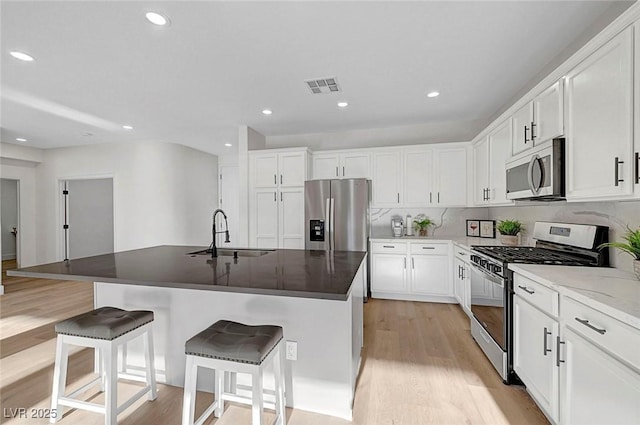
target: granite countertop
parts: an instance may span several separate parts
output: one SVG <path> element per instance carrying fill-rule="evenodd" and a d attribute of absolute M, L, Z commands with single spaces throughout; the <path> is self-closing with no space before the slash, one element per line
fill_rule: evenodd
<path fill-rule="evenodd" d="M 334 251 L 330 252 L 286 249 L 270 251 L 267 255 L 256 257 L 240 257 L 235 260 L 232 256 L 188 255 L 188 253 L 206 249 L 206 247 L 188 246 L 159 246 L 148 248 L 52 263 L 9 271 L 9 275 L 14 276 L 138 285 L 233 292 L 337 300 L 347 300 L 352 282 L 367 252 Z"/>
<path fill-rule="evenodd" d="M 509 269 L 585 304 L 621 321 L 640 329 L 640 283 L 633 273 L 613 268 L 603 268 L 568 266 L 510 264 Z"/>

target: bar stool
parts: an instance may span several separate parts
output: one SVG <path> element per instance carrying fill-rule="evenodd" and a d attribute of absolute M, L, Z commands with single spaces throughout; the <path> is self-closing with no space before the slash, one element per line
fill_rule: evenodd
<path fill-rule="evenodd" d="M 280 326 L 250 326 L 235 322 L 221 320 L 189 339 L 185 344 L 186 362 L 182 425 L 201 425 L 213 413 L 218 419 L 223 413 L 225 400 L 252 405 L 252 425 L 261 425 L 263 407 L 274 408 L 276 412 L 275 425 L 285 425 L 286 417 L 284 402 L 284 380 L 282 355 L 283 331 Z M 215 370 L 215 400 L 194 423 L 196 389 L 198 366 Z M 251 397 L 243 397 L 236 394 L 225 392 L 225 376 L 230 375 L 234 379 L 236 373 L 252 374 Z M 263 369 L 271 360 L 273 364 L 275 391 L 266 391 L 263 387 Z M 275 395 L 275 403 L 265 403 L 262 398 L 264 393 Z"/>
<path fill-rule="evenodd" d="M 123 411 L 148 392 L 148 400 L 155 400 L 157 396 L 155 376 L 152 331 L 151 325 L 154 319 L 153 311 L 128 311 L 112 307 L 104 307 L 73 317 L 55 324 L 57 336 L 56 355 L 54 372 L 51 408 L 57 414 L 49 420 L 54 423 L 62 417 L 64 406 L 91 411 L 105 415 L 105 425 L 117 425 L 117 415 Z M 100 376 L 68 395 L 64 396 L 66 379 L 68 355 L 68 345 L 74 345 L 95 348 L 99 356 L 98 367 Z M 126 346 L 127 342 L 142 335 L 144 340 L 146 365 L 145 377 L 117 373 L 118 347 L 123 347 L 123 363 L 125 360 Z M 117 405 L 117 383 L 119 377 L 146 383 L 145 387 L 121 405 Z M 74 398 L 98 382 L 105 393 L 105 405 L 99 405 Z"/>

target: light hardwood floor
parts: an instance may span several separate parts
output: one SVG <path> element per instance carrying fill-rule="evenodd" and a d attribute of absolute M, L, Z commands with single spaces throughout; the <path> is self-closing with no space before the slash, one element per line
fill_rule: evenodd
<path fill-rule="evenodd" d="M 357 386 L 353 422 L 297 410 L 288 409 L 288 425 L 386 425 L 467 424 L 547 424 L 546 419 L 521 387 L 503 385 L 499 377 L 470 336 L 469 321 L 457 305 L 378 300 L 371 300 L 365 307 L 365 344 L 362 368 Z M 1 424 L 46 424 L 48 420 L 32 418 L 9 418 L 12 409 L 24 407 L 30 417 L 31 409 L 49 407 L 55 346 L 54 323 L 62 319 L 93 309 L 93 287 L 88 283 L 2 277 L 8 293 L 0 297 L 0 403 L 2 407 Z M 160 385 L 157 400 L 150 402 L 141 399 L 119 416 L 119 424 L 134 425 L 179 424 L 182 406 L 182 388 Z M 74 350 L 69 362 L 68 386 L 77 388 L 92 377 L 93 357 L 92 349 Z M 230 403 L 221 419 L 206 422 L 221 425 L 250 424 L 250 408 Z M 101 415 L 83 411 L 66 412 L 61 424 L 99 425 L 105 423 Z M 120 397 L 132 394 L 139 388 L 134 384 L 123 383 L 119 385 Z M 198 398 L 197 412 L 201 412 L 212 398 L 210 394 L 201 393 Z M 96 402 L 102 401 L 102 394 L 91 389 L 86 396 Z M 271 413 L 265 420 L 273 420 Z"/>

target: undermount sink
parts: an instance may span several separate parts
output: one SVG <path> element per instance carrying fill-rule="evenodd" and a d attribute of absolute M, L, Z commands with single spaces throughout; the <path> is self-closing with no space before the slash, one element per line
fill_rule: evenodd
<path fill-rule="evenodd" d="M 262 249 L 240 248 L 218 248 L 217 251 L 218 256 L 229 256 L 233 257 L 237 255 L 239 257 L 259 257 L 267 254 L 276 250 L 271 249 Z M 211 251 L 207 249 L 203 250 L 188 253 L 187 255 L 211 255 Z"/>

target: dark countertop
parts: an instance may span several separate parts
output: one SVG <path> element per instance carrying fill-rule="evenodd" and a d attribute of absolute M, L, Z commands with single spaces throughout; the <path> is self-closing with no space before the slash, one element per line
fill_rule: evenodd
<path fill-rule="evenodd" d="M 12 276 L 113 283 L 189 289 L 206 290 L 337 300 L 348 299 L 351 284 L 367 252 L 289 250 L 275 250 L 259 257 L 240 257 L 236 260 L 231 256 L 220 256 L 212 259 L 210 255 L 191 256 L 187 253 L 207 248 L 190 246 L 159 246 L 148 248 L 83 258 L 24 268 L 7 272 Z"/>

